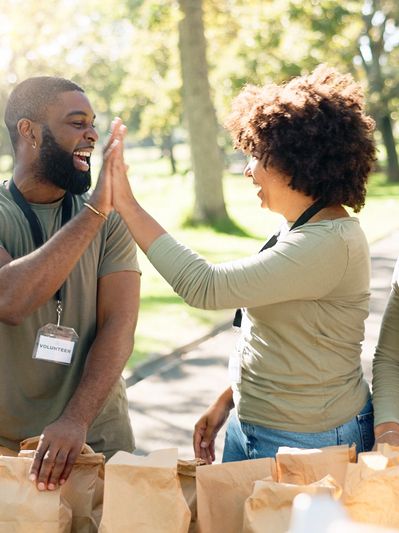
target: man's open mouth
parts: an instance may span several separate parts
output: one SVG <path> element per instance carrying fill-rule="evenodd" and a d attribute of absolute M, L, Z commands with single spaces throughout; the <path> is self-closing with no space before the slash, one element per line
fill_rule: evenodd
<path fill-rule="evenodd" d="M 90 165 L 89 165 L 91 153 L 90 151 L 82 150 L 76 150 L 73 154 L 73 160 L 75 168 L 81 171 L 86 172 L 90 169 Z"/>

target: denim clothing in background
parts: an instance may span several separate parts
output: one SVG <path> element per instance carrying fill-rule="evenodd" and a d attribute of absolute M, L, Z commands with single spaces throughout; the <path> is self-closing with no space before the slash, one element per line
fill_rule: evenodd
<path fill-rule="evenodd" d="M 235 413 L 230 418 L 227 429 L 222 462 L 229 462 L 270 457 L 275 457 L 279 447 L 284 446 L 309 449 L 346 444 L 350 445 L 355 444 L 357 453 L 370 451 L 374 444 L 374 433 L 373 426 L 374 420 L 372 403 L 370 398 L 359 414 L 347 422 L 333 429 L 317 433 L 305 433 L 276 430 L 240 421 Z"/>

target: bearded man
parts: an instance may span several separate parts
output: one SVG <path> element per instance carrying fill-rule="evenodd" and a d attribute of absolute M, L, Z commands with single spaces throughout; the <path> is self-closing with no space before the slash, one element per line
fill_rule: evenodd
<path fill-rule="evenodd" d="M 113 211 L 109 168 L 120 122 L 114 121 L 111 136 L 104 150 L 104 161 L 96 187 L 90 196 L 90 158 L 98 137 L 94 124 L 95 114 L 82 88 L 68 80 L 48 76 L 30 78 L 17 85 L 11 94 L 6 107 L 5 118 L 15 156 L 13 177 L 0 186 L 0 445 L 18 451 L 21 439 L 41 434 L 30 476 L 40 490 L 52 490 L 66 481 L 84 442 L 108 458 L 118 450 L 133 451 L 134 441 L 129 419 L 127 399 L 121 373 L 132 350 L 138 309 L 140 276 L 135 244 L 120 217 Z"/>

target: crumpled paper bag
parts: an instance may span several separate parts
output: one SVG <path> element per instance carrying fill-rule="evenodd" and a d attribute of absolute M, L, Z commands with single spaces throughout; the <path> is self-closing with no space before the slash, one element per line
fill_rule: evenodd
<path fill-rule="evenodd" d="M 118 452 L 105 464 L 104 502 L 102 519 L 99 530 L 102 533 L 187 533 L 189 527 L 191 514 L 183 495 L 177 475 L 177 449 L 167 449 L 153 452 L 147 456 L 136 456 L 122 451 Z"/>
<path fill-rule="evenodd" d="M 342 445 L 340 446 L 334 446 L 317 449 L 304 449 L 285 447 L 280 447 L 276 456 L 276 461 L 278 481 L 286 483 L 305 485 L 316 482 L 328 475 L 332 476 L 341 486 L 343 486 L 347 467 L 350 462 L 356 462 L 356 450 L 355 446 Z"/>
<path fill-rule="evenodd" d="M 348 513 L 353 520 L 393 528 L 399 528 L 399 467 L 396 462 L 397 458 L 396 452 L 387 444 L 381 448 L 385 454 L 380 451 L 372 452 L 365 452 L 358 455 L 358 464 L 350 464 L 348 467 L 344 487 L 343 503 Z"/>
<path fill-rule="evenodd" d="M 390 445 L 386 443 L 382 443 L 377 445 L 377 452 L 379 452 L 383 455 L 388 458 L 388 462 L 387 466 L 390 467 L 395 466 L 399 466 L 399 446 L 396 446 Z"/>
<path fill-rule="evenodd" d="M 275 460 L 271 457 L 262 459 L 250 460 L 209 465 L 203 466 L 197 470 L 197 497 L 198 519 L 198 532 L 203 533 L 236 533 L 242 531 L 244 505 L 246 500 L 252 491 L 253 483 L 257 480 L 270 476 L 276 480 L 276 473 Z"/>
<path fill-rule="evenodd" d="M 312 495 L 326 494 L 337 500 L 343 492 L 340 486 L 331 476 L 327 476 L 322 479 L 314 483 L 303 485 L 297 485 L 277 482 L 270 479 L 260 480 L 255 482 L 253 491 L 250 497 L 245 502 L 244 514 L 243 533 L 286 533 L 290 525 L 293 500 L 298 494 L 305 493 Z"/>
<path fill-rule="evenodd" d="M 16 457 L 18 456 L 18 452 L 15 451 L 6 447 L 0 446 L 0 457 L 1 455 L 6 456 L 11 456 Z"/>

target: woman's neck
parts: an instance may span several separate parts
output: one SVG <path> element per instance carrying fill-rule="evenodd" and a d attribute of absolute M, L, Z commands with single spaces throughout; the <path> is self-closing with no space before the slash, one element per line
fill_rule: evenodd
<path fill-rule="evenodd" d="M 285 217 L 288 222 L 295 222 L 310 206 L 314 204 L 316 200 L 313 197 L 307 196 L 300 192 L 290 189 L 282 200 L 280 207 L 277 211 Z M 314 222 L 321 220 L 331 220 L 349 216 L 349 215 L 342 205 L 337 205 L 327 206 L 323 208 L 312 217 L 309 221 Z"/>

